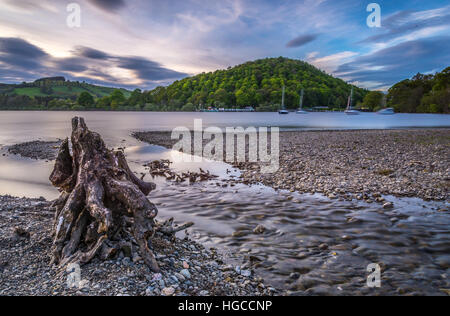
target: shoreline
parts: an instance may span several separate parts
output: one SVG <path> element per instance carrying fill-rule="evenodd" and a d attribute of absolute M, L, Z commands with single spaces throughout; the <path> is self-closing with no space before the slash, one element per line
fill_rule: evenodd
<path fill-rule="evenodd" d="M 171 240 L 157 237 L 153 244 L 155 255 L 161 268 L 161 273 L 152 273 L 142 260 L 133 245 L 123 248 L 116 258 L 106 261 L 101 261 L 97 258 L 90 263 L 81 267 L 81 281 L 78 288 L 69 288 L 67 284 L 68 272 L 58 273 L 57 268 L 50 266 L 50 249 L 53 241 L 50 235 L 54 215 L 51 209 L 51 203 L 42 198 L 38 199 L 19 198 L 8 196 L 0 196 L 0 296 L 172 296 L 270 296 L 276 294 L 277 290 L 265 285 L 263 280 L 250 270 L 225 264 L 224 257 L 213 248 L 207 249 L 202 245 L 188 238 Z"/>
<path fill-rule="evenodd" d="M 371 203 L 385 203 L 383 196 L 391 195 L 398 197 L 417 197 L 428 200 L 448 201 L 450 176 L 447 159 L 450 155 L 450 128 L 441 129 L 411 129 L 365 130 L 292 131 L 280 132 L 280 168 L 275 174 L 261 174 L 259 163 L 234 163 L 233 166 L 242 170 L 242 177 L 235 182 L 247 184 L 261 183 L 272 188 L 302 193 L 321 193 L 332 199 L 361 200 Z M 171 149 L 178 140 L 171 140 L 171 132 L 136 132 L 131 135 L 143 142 Z"/>
<path fill-rule="evenodd" d="M 223 257 L 216 252 L 205 249 L 202 245 L 192 241 L 178 238 L 173 245 L 174 252 L 168 255 L 165 252 L 169 244 L 163 240 L 160 253 L 156 248 L 157 260 L 168 264 L 162 268 L 164 273 L 160 275 L 152 273 L 137 261 L 133 254 L 129 257 L 124 255 L 106 262 L 96 261 L 82 267 L 82 279 L 90 281 L 79 289 L 68 289 L 66 285 L 67 274 L 59 277 L 49 265 L 48 251 L 51 244 L 51 239 L 46 232 L 52 224 L 53 214 L 48 209 L 49 203 L 42 199 L 22 199 L 5 196 L 0 196 L 0 216 L 5 219 L 0 227 L 0 279 L 5 286 L 0 287 L 0 295 L 129 295 L 215 295 L 308 295 L 313 290 L 303 284 L 308 280 L 308 276 L 302 276 L 293 290 L 281 291 L 269 287 L 248 268 L 242 272 L 238 267 L 225 265 Z M 397 134 L 397 145 L 403 150 L 406 140 L 408 145 L 404 155 L 416 161 L 420 156 L 413 155 L 420 152 L 431 160 L 443 163 L 435 165 L 435 176 L 444 174 L 440 167 L 447 165 L 448 146 L 450 130 L 423 130 L 393 131 L 334 131 L 282 132 L 281 137 L 281 172 L 274 175 L 285 179 L 287 184 L 296 179 L 298 171 L 290 172 L 292 179 L 284 174 L 284 167 L 288 171 L 307 162 L 302 161 L 304 155 L 297 157 L 298 149 L 317 150 L 316 156 L 308 162 L 317 167 L 308 171 L 303 168 L 303 173 L 310 172 L 314 178 L 327 178 L 323 166 L 317 162 L 333 158 L 326 166 L 334 166 L 342 159 L 336 159 L 336 152 L 341 155 L 351 155 L 355 159 L 359 158 L 358 150 L 354 150 L 354 143 L 371 134 L 370 140 L 366 145 L 359 143 L 364 148 L 373 146 L 373 152 L 378 151 L 380 156 L 386 156 L 387 162 L 392 161 L 397 155 L 390 156 L 389 150 L 379 151 L 382 147 L 391 148 L 379 140 L 380 135 L 389 140 L 389 136 Z M 252 164 L 234 165 L 242 170 L 243 178 L 230 181 L 251 184 L 260 182 L 253 179 L 261 176 L 258 165 Z M 170 132 L 148 132 L 139 135 L 151 144 L 171 146 Z M 400 164 L 399 174 L 392 178 L 403 177 L 409 169 L 408 159 Z M 30 233 L 30 238 L 18 238 L 14 231 L 17 226 Z M 183 279 L 181 263 L 188 263 L 191 280 Z M 46 142 L 31 142 L 29 148 L 22 144 L 26 152 L 40 144 L 44 148 L 51 149 Z M 361 200 L 383 203 L 366 191 L 361 196 Z M 359 198 L 346 194 L 337 194 L 331 199 Z M 336 141 L 336 137 L 352 145 L 348 148 L 339 148 L 342 144 Z M 321 149 L 328 148 L 330 142 L 334 144 L 330 153 Z M 343 160 L 347 163 L 339 168 L 358 165 Z M 425 179 L 421 184 L 427 184 L 429 179 Z M 448 198 L 448 190 L 442 193 Z M 286 155 L 285 147 L 291 149 Z M 375 170 L 374 165 L 370 165 L 371 171 Z M 269 176 L 264 181 L 272 181 Z M 430 137 L 434 142 L 428 144 Z M 339 253 L 345 256 L 343 249 Z M 381 179 L 389 176 L 380 175 Z M 421 163 L 428 163 L 428 159 Z M 213 286 L 214 282 L 220 286 Z"/>

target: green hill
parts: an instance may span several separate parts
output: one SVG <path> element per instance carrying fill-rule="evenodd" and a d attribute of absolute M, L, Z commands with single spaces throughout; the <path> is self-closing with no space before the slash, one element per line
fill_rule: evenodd
<path fill-rule="evenodd" d="M 191 107 L 200 107 L 213 106 L 227 108 L 253 106 L 272 110 L 278 108 L 281 102 L 282 86 L 286 85 L 286 107 L 293 109 L 298 107 L 301 88 L 305 89 L 304 103 L 306 107 L 317 107 L 342 108 L 346 106 L 351 86 L 342 80 L 333 77 L 303 61 L 284 58 L 280 57 L 264 59 L 246 63 L 235 67 L 209 73 L 205 73 L 178 81 L 167 87 L 159 87 L 151 91 L 152 103 L 159 105 L 164 105 L 166 109 L 175 110 L 187 105 Z M 362 101 L 368 91 L 355 87 L 355 104 Z"/>
<path fill-rule="evenodd" d="M 424 75 L 419 73 L 411 79 L 404 80 L 396 84 L 390 88 L 387 98 L 388 105 L 395 108 L 396 112 L 413 113 L 450 113 L 450 66 L 445 69 L 433 75 L 433 74 Z"/>
<path fill-rule="evenodd" d="M 47 97 L 61 99 L 70 99 L 75 100 L 83 92 L 87 92 L 97 98 L 108 96 L 116 89 L 112 88 L 94 85 L 83 82 L 73 81 L 66 81 L 64 77 L 53 77 L 51 78 L 42 78 L 30 83 L 14 84 L 0 84 L 0 94 L 9 95 L 13 95 L 33 97 Z M 120 89 L 126 97 L 130 96 L 131 92 L 124 89 Z"/>

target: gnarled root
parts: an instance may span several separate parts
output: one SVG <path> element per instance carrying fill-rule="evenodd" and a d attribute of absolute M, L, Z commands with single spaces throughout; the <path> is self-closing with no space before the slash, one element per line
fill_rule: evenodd
<path fill-rule="evenodd" d="M 69 142 L 67 138 L 61 146 L 50 180 L 52 184 L 60 189 L 62 195 L 54 202 L 55 218 L 53 230 L 52 263 L 62 266 L 75 262 L 82 263 L 88 263 L 98 254 L 100 259 L 106 259 L 121 250 L 124 242 L 137 245 L 141 256 L 145 262 L 153 271 L 158 272 L 159 268 L 154 255 L 150 249 L 149 244 L 156 230 L 155 218 L 158 213 L 157 208 L 148 200 L 147 196 L 156 186 L 152 183 L 147 183 L 137 178 L 131 171 L 122 152 L 114 152 L 108 149 L 99 134 L 90 131 L 82 118 L 76 117 L 72 120 L 72 155 L 69 148 Z"/>

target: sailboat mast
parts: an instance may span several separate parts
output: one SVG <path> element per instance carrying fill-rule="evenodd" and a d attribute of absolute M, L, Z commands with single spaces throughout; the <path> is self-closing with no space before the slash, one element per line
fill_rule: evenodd
<path fill-rule="evenodd" d="M 283 86 L 282 93 L 282 108 L 284 111 L 285 107 L 285 86 Z"/>
<path fill-rule="evenodd" d="M 348 99 L 347 110 L 350 110 L 352 105 L 353 93 L 353 87 L 351 90 L 351 93 Z"/>
<path fill-rule="evenodd" d="M 300 101 L 300 105 L 299 109 L 302 110 L 303 104 L 304 93 L 304 89 L 302 89 L 301 92 Z"/>

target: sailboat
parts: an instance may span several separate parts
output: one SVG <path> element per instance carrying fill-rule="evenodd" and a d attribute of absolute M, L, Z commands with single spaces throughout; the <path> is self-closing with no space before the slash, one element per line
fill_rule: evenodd
<path fill-rule="evenodd" d="M 352 87 L 351 93 L 348 99 L 347 109 L 346 109 L 345 113 L 348 115 L 359 115 L 360 113 L 359 111 L 355 110 L 352 109 L 353 94 L 354 90 Z"/>
<path fill-rule="evenodd" d="M 285 86 L 283 86 L 282 95 L 282 107 L 280 111 L 279 109 L 279 114 L 284 115 L 289 114 L 289 111 L 286 110 L 285 103 Z"/>
<path fill-rule="evenodd" d="M 303 105 L 304 93 L 304 89 L 302 89 L 300 99 L 300 103 L 299 110 L 296 111 L 296 114 L 308 114 L 308 112 L 303 110 Z"/>
<path fill-rule="evenodd" d="M 383 95 L 383 102 L 382 100 L 383 105 L 383 109 L 382 109 L 376 113 L 378 114 L 383 115 L 394 115 L 395 113 L 395 112 L 394 108 L 386 108 L 386 95 Z"/>

